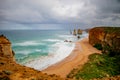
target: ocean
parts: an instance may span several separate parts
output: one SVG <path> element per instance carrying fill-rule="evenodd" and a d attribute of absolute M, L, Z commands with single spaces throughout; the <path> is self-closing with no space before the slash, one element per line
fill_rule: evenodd
<path fill-rule="evenodd" d="M 54 64 L 62 60 L 68 56 L 71 53 L 75 46 L 75 42 L 78 40 L 77 37 L 71 34 L 70 35 L 70 31 L 64 30 L 0 30 L 0 34 L 2 34 L 6 36 L 12 43 L 12 49 L 14 50 L 15 54 L 15 58 L 17 62 L 18 63 L 26 66 L 31 67 L 38 70 L 42 70 L 53 64 Z M 83 32 L 83 33 L 80 40 L 89 35 L 85 32 Z M 66 42 L 64 41 L 66 40 L 69 42 Z M 68 41 L 73 41 L 71 42 Z"/>

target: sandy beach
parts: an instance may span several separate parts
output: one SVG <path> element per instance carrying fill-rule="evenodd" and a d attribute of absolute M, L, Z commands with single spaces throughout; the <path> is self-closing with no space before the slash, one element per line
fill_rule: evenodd
<path fill-rule="evenodd" d="M 76 44 L 74 49 L 71 53 L 70 55 L 60 62 L 57 63 L 53 65 L 42 71 L 43 72 L 50 74 L 56 74 L 61 76 L 62 77 L 66 77 L 66 76 L 71 70 L 79 65 L 80 66 L 81 66 L 87 62 L 88 60 L 88 56 L 91 54 L 96 53 L 100 53 L 102 52 L 98 50 L 91 46 L 88 41 L 88 38 L 84 38 L 84 39 L 75 43 Z"/>

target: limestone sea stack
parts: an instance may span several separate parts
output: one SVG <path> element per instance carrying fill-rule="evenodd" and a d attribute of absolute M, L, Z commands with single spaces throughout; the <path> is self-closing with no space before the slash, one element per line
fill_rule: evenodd
<path fill-rule="evenodd" d="M 78 29 L 77 32 L 78 35 L 81 35 L 82 34 L 82 30 L 80 29 Z"/>
<path fill-rule="evenodd" d="M 76 29 L 75 28 L 73 31 L 73 35 L 75 35 L 76 37 L 77 33 Z"/>
<path fill-rule="evenodd" d="M 81 35 L 82 34 L 82 30 L 80 29 L 74 29 L 73 31 L 73 35 L 77 36 L 75 35 Z"/>

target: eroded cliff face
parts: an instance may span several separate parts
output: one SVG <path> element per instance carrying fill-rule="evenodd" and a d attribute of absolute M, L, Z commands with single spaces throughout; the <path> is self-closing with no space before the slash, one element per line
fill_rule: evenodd
<path fill-rule="evenodd" d="M 14 53 L 11 47 L 11 43 L 5 36 L 1 35 L 0 36 L 0 56 L 6 57 L 6 58 L 14 60 Z"/>
<path fill-rule="evenodd" d="M 11 47 L 11 43 L 5 36 L 1 35 L 0 38 L 0 80 L 69 80 L 67 79 L 61 78 L 61 77 L 54 74 L 49 75 L 40 71 L 35 70 L 32 68 L 26 67 L 22 65 L 18 64 L 14 61 L 14 54 Z"/>
<path fill-rule="evenodd" d="M 104 53 L 116 54 L 114 55 L 119 54 L 120 56 L 120 28 L 118 27 L 98 27 L 91 29 L 89 32 L 89 43 L 94 46 L 98 44 L 99 44 L 99 47 L 101 44 L 101 48 L 103 52 Z"/>

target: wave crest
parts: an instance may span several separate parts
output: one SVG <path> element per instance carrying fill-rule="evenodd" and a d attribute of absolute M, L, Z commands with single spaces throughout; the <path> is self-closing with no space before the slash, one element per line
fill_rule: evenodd
<path fill-rule="evenodd" d="M 40 43 L 35 41 L 26 41 L 22 42 L 13 44 L 13 46 L 33 46 L 44 45 L 44 43 Z"/>

